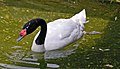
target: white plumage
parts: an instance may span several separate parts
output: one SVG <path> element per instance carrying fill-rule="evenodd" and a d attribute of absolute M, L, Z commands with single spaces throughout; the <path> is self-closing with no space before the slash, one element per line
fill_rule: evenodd
<path fill-rule="evenodd" d="M 42 45 L 37 45 L 35 42 L 35 41 L 38 36 L 40 32 L 40 31 L 38 32 L 34 39 L 32 47 L 31 46 L 32 51 L 37 52 L 41 52 L 51 50 L 59 49 L 71 43 L 80 38 L 83 34 L 84 27 L 84 23 L 86 23 L 86 13 L 84 8 L 81 12 L 75 15 L 69 19 L 58 19 L 52 22 L 49 22 L 47 25 L 47 32 L 44 44 Z"/>

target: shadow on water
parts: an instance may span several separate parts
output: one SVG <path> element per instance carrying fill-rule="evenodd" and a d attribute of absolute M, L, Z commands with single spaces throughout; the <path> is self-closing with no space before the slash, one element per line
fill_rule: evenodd
<path fill-rule="evenodd" d="M 98 1 L 100 0 L 95 0 L 91 1 L 87 0 L 86 1 L 82 0 L 53 0 L 49 1 L 49 0 L 44 1 L 44 0 L 43 1 L 41 0 L 31 1 L 33 0 L 16 0 L 12 1 L 8 0 L 3 0 L 5 1 L 0 1 L 2 3 L 7 6 L 10 6 L 20 8 L 24 8 L 33 9 L 39 11 L 51 12 L 66 13 L 73 13 L 71 14 L 75 13 L 74 14 L 78 12 L 80 12 L 81 9 L 87 9 L 87 11 L 94 12 L 96 12 L 93 10 L 97 9 L 96 13 L 97 12 L 100 12 L 97 14 L 100 15 L 99 14 L 104 15 L 104 13 L 108 12 L 105 10 L 100 10 L 103 9 L 107 8 L 106 5 L 102 4 L 100 4 L 98 5 Z M 98 16 L 91 15 L 91 16 L 96 17 L 100 17 Z M 99 6 L 100 7 L 96 7 L 96 5 Z M 116 2 L 115 4 L 117 4 Z M 120 4 L 119 2 L 118 4 Z M 95 3 L 96 1 L 96 4 Z M 86 5 L 87 4 L 89 5 Z M 95 5 L 92 5 L 93 4 Z"/>
<path fill-rule="evenodd" d="M 119 59 L 120 55 L 119 50 L 120 52 L 120 7 L 117 7 L 119 8 L 113 10 L 114 14 L 109 18 L 109 20 L 108 24 L 104 30 L 104 32 L 101 37 L 102 38 L 96 39 L 95 40 L 96 45 L 92 46 L 92 49 L 87 50 L 89 51 L 84 52 L 84 54 L 79 54 L 83 57 L 79 57 L 81 62 L 82 61 L 84 61 L 80 63 L 80 67 L 83 68 L 104 68 L 102 69 L 110 68 L 119 69 L 120 67 L 120 61 Z M 78 60 L 78 57 L 77 58 Z"/>
<path fill-rule="evenodd" d="M 47 1 L 38 0 L 34 1 L 30 0 L 16 0 L 12 1 L 8 0 L 3 0 L 5 1 L 0 1 L 2 3 L 6 5 L 6 6 L 10 6 L 20 8 L 25 8 L 32 9 L 44 12 L 44 11 L 47 12 L 51 12 L 66 13 L 70 13 L 74 14 L 78 12 L 80 12 L 81 9 L 86 9 L 87 13 L 88 13 L 87 16 L 91 17 L 95 17 L 105 19 L 105 20 L 108 19 L 106 20 L 110 19 L 106 17 L 108 16 L 109 17 L 107 14 L 108 12 L 108 15 L 111 11 L 112 13 L 113 7 L 115 10 L 115 6 L 112 7 L 112 3 L 110 6 L 110 3 L 105 3 L 97 2 L 100 0 L 95 0 L 91 1 L 87 0 L 86 1 L 82 0 L 70 0 L 72 1 L 68 0 L 54 1 L 55 0 L 51 1 L 47 0 Z M 120 3 L 114 2 L 113 5 L 116 5 L 116 8 L 119 7 Z M 84 4 L 88 4 L 89 5 L 84 5 Z M 77 5 L 77 7 L 73 7 L 75 6 Z M 88 14 L 91 13 L 93 14 Z M 96 5 L 95 3 L 96 1 Z M 92 5 L 93 4 L 95 5 Z M 101 16 L 102 15 L 104 16 Z"/>
<path fill-rule="evenodd" d="M 32 9 L 40 11 L 51 12 L 57 12 L 64 13 L 68 13 L 75 12 L 71 10 L 75 10 L 75 8 L 74 7 L 70 7 L 70 5 L 64 4 L 65 0 L 64 2 L 62 1 L 53 1 L 55 0 L 51 1 L 47 0 L 47 1 L 38 0 L 34 1 L 30 0 L 16 0 L 12 1 L 8 0 L 5 0 L 1 2 L 8 6 L 11 6 L 21 8 L 25 8 Z M 63 5 L 62 9 L 61 6 L 61 5 Z M 58 9 L 59 8 L 59 10 L 55 10 Z M 69 3 L 68 1 L 67 3 Z"/>
<path fill-rule="evenodd" d="M 120 52 L 120 8 L 116 9 L 112 12 L 116 12 L 114 14 L 110 19 L 107 26 L 104 30 L 105 33 L 102 35 L 101 39 L 94 40 L 96 41 L 96 45 L 93 47 L 96 47 L 96 49 L 91 51 L 93 52 L 91 53 L 96 52 L 90 56 L 92 57 L 90 58 L 94 58 L 95 62 L 93 63 L 99 66 L 97 67 L 103 67 L 103 66 L 107 67 L 112 68 L 114 67 L 115 69 L 120 68 L 120 61 L 119 59 L 120 55 L 119 50 Z"/>

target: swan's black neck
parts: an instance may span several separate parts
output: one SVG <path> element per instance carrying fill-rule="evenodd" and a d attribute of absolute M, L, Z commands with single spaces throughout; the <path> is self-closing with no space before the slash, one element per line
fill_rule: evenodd
<path fill-rule="evenodd" d="M 47 25 L 45 21 L 46 20 L 40 19 L 36 19 L 36 22 L 40 24 L 38 25 L 41 26 L 41 31 L 35 41 L 37 45 L 41 45 L 44 44 L 47 31 Z"/>

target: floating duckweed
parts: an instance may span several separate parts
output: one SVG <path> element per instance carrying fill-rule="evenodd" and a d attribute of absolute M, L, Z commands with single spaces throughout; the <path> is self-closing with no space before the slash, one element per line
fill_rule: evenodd
<path fill-rule="evenodd" d="M 89 60 L 91 58 L 88 57 L 85 59 Z"/>
<path fill-rule="evenodd" d="M 29 44 L 29 42 L 26 42 L 26 44 Z"/>
<path fill-rule="evenodd" d="M 70 66 L 70 63 L 66 64 Z"/>
<path fill-rule="evenodd" d="M 15 49 L 22 48 L 22 46 L 21 46 L 12 46 L 14 47 L 10 47 Z"/>
<path fill-rule="evenodd" d="M 52 59 L 46 61 L 50 62 L 53 61 L 53 63 L 60 64 L 61 68 L 65 67 L 68 68 L 65 66 L 69 65 L 68 69 L 69 68 L 75 67 L 77 62 L 77 65 L 82 65 L 78 67 L 86 67 L 86 69 L 101 68 L 110 68 L 119 69 L 120 60 L 119 59 L 119 52 L 120 44 L 119 35 L 120 35 L 119 31 L 119 27 L 120 23 L 118 17 L 119 19 L 119 11 L 117 14 L 117 6 L 119 9 L 119 4 L 104 4 L 94 1 L 88 1 L 90 0 L 82 1 L 82 0 L 79 2 L 78 0 L 75 2 L 76 1 L 73 1 L 67 0 L 67 2 L 62 0 L 54 0 L 50 1 L 44 0 L 35 1 L 29 0 L 31 1 L 26 0 L 26 1 L 21 0 L 17 1 L 18 0 L 13 1 L 5 0 L 0 0 L 0 34 L 1 32 L 0 37 L 1 41 L 0 42 L 1 43 L 0 50 L 0 63 L 11 63 L 6 59 L 10 59 L 11 56 L 12 58 L 12 60 L 20 60 L 25 57 L 33 59 L 36 57 L 31 57 L 35 54 L 29 55 L 25 55 L 26 53 L 22 49 L 23 47 L 25 51 L 28 50 L 27 53 L 29 52 L 31 51 L 29 49 L 30 44 L 31 46 L 30 40 L 27 41 L 22 44 L 22 40 L 20 43 L 16 43 L 16 41 L 14 41 L 18 38 L 14 36 L 19 36 L 19 31 L 20 31 L 22 27 L 21 27 L 24 23 L 33 18 L 40 17 L 46 19 L 47 22 L 52 21 L 55 19 L 60 18 L 68 18 L 83 8 L 85 8 L 87 12 L 88 15 L 87 18 L 90 22 L 86 24 L 85 25 L 85 30 L 89 32 L 94 30 L 104 32 L 102 35 L 84 35 L 85 39 L 86 40 L 78 40 L 79 46 L 75 52 L 77 52 L 64 58 L 60 58 L 51 60 Z M 10 47 L 14 45 L 20 45 L 22 48 L 18 48 L 19 49 L 21 49 L 22 51 L 16 51 L 16 49 Z M 33 65 L 18 63 L 16 61 L 16 64 L 16 65 L 31 66 L 31 67 L 35 65 Z M 10 53 L 10 57 L 6 57 L 5 53 L 6 53 Z M 29 44 L 29 46 L 26 46 L 24 47 L 24 44 Z M 29 38 L 28 39 L 32 39 L 33 36 Z M 10 62 L 14 65 L 15 63 Z M 89 53 L 92 55 L 87 55 Z M 26 40 L 25 38 L 23 41 Z M 12 52 L 15 51 L 16 53 Z M 68 58 L 69 56 L 69 59 L 65 59 Z M 108 63 L 111 62 L 111 64 Z M 1 67 L 0 67 L 1 69 L 3 68 Z M 5 52 L 4 54 L 3 51 Z M 73 60 L 75 59 L 76 61 Z M 32 8 L 31 6 L 32 4 Z"/>
<path fill-rule="evenodd" d="M 92 49 L 95 49 L 95 47 L 92 47 Z"/>
<path fill-rule="evenodd" d="M 87 66 L 90 67 L 90 65 Z"/>
<path fill-rule="evenodd" d="M 3 19 L 5 17 L 1 16 L 0 18 Z"/>

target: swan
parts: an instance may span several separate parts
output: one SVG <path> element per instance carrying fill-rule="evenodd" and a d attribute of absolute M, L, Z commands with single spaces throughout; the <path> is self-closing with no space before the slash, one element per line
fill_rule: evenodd
<path fill-rule="evenodd" d="M 41 29 L 36 35 L 33 41 L 33 43 L 31 49 L 34 52 L 43 52 L 47 51 L 54 50 L 62 48 L 67 45 L 79 39 L 84 33 L 83 30 L 84 32 L 84 25 L 86 22 L 86 12 L 84 8 L 82 11 L 68 19 L 58 19 L 52 22 L 49 22 L 47 25 L 44 19 L 40 18 L 36 18 L 29 21 L 25 24 L 20 32 L 20 37 L 16 40 L 19 41 L 24 37 L 29 34 L 31 34 L 35 29 L 36 31 L 36 28 L 40 26 L 41 28 Z"/>

